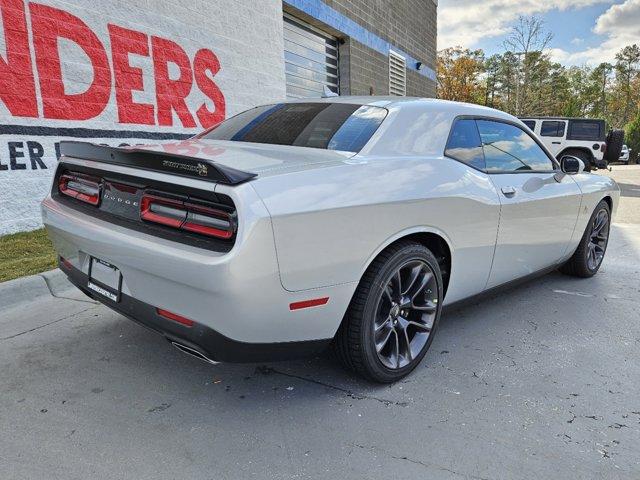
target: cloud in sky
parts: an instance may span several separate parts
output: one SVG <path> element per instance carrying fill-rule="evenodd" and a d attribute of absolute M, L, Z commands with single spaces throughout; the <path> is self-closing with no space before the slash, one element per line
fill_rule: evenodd
<path fill-rule="evenodd" d="M 564 11 L 578 9 L 598 4 L 611 3 L 611 0 L 487 0 L 481 3 L 474 0 L 441 0 L 439 8 L 438 29 L 438 49 L 459 45 L 473 49 L 481 40 L 504 36 L 509 32 L 511 27 L 520 15 L 541 15 L 554 10 Z M 596 47 L 579 49 L 584 39 L 578 38 L 570 42 L 577 51 L 572 52 L 567 49 L 559 47 L 552 48 L 548 51 L 555 60 L 567 64 L 599 63 L 603 61 L 612 61 L 616 52 L 626 45 L 640 42 L 640 0 L 625 0 L 621 3 L 612 5 L 596 19 L 592 29 L 593 34 L 601 36 L 603 41 Z"/>
<path fill-rule="evenodd" d="M 605 61 L 614 62 L 615 54 L 622 48 L 633 43 L 640 44 L 640 0 L 626 0 L 620 4 L 613 5 L 597 18 L 593 32 L 604 37 L 604 41 L 599 46 L 572 53 L 564 52 L 560 54 L 565 56 L 565 63 L 578 64 L 582 63 L 595 64 Z"/>
<path fill-rule="evenodd" d="M 500 36 L 508 33 L 513 22 L 521 15 L 539 15 L 555 9 L 562 10 L 580 8 L 600 3 L 606 3 L 606 0 L 488 0 L 480 2 L 476 0 L 449 0 L 440 2 L 438 16 L 438 38 L 439 48 L 444 48 L 459 45 L 466 47 L 472 47 L 481 39 Z"/>

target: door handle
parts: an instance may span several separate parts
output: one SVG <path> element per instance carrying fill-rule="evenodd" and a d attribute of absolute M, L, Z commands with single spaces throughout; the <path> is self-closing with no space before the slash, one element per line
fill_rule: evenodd
<path fill-rule="evenodd" d="M 553 141 L 552 144 L 556 145 L 560 145 L 562 143 L 559 141 Z"/>
<path fill-rule="evenodd" d="M 505 196 L 510 197 L 515 195 L 516 191 L 516 189 L 512 186 L 503 186 L 501 189 L 502 192 Z"/>

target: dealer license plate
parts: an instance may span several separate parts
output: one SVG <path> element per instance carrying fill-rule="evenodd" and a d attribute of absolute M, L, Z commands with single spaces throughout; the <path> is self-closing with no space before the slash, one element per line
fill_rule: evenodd
<path fill-rule="evenodd" d="M 89 278 L 87 288 L 92 291 L 114 302 L 119 302 L 122 282 L 122 276 L 118 268 L 102 260 L 92 257 L 90 258 Z"/>

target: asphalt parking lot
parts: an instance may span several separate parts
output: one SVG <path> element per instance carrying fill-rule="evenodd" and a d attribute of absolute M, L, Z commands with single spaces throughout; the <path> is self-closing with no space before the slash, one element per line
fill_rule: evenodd
<path fill-rule="evenodd" d="M 640 166 L 619 167 L 608 173 L 623 185 L 622 203 L 603 267 L 595 278 L 581 281 L 554 273 L 486 299 L 445 313 L 437 336 L 423 364 L 402 383 L 382 387 L 363 382 L 344 372 L 328 355 L 310 360 L 259 365 L 208 365 L 176 351 L 161 338 L 74 292 L 57 291 L 0 314 L 0 479 L 151 479 L 428 478 L 441 479 L 640 478 Z"/>

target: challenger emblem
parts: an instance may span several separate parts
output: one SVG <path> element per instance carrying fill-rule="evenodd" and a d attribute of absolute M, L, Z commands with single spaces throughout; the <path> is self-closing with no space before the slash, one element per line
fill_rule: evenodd
<path fill-rule="evenodd" d="M 200 176 L 208 176 L 208 168 L 206 164 L 200 163 L 196 165 L 192 165 L 170 160 L 164 160 L 161 166 L 192 173 L 198 174 Z"/>

